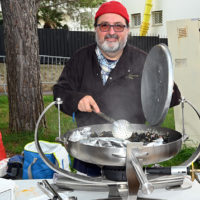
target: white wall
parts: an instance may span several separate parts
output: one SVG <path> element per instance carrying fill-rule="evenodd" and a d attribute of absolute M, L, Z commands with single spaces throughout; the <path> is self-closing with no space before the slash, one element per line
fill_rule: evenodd
<path fill-rule="evenodd" d="M 168 39 L 168 45 L 172 56 L 174 67 L 174 75 L 175 80 L 178 85 L 182 95 L 185 99 L 192 103 L 195 108 L 200 112 L 200 88 L 199 90 L 200 82 L 200 34 L 199 30 L 200 26 L 200 21 L 187 19 L 187 20 L 167 21 Z M 188 144 L 196 146 L 200 143 L 200 121 L 197 115 L 193 109 L 187 104 L 185 104 L 185 129 L 186 133 L 189 137 L 190 141 Z M 182 132 L 182 119 L 181 106 L 177 106 L 174 110 L 175 110 L 175 122 L 176 130 Z M 183 29 L 187 31 L 185 33 L 185 37 L 179 37 L 179 29 Z"/>
<path fill-rule="evenodd" d="M 159 35 L 167 36 L 166 23 L 168 21 L 182 19 L 200 18 L 200 0 L 152 0 L 152 11 L 163 10 L 163 25 L 161 26 L 157 26 L 153 27 L 150 25 L 148 34 Z M 123 5 L 127 8 L 129 15 L 136 13 L 139 13 L 143 14 L 140 16 L 144 17 L 143 16 L 145 5 L 145 0 L 122 0 Z M 132 32 L 135 33 L 139 34 L 139 28 L 135 29 L 131 29 Z"/>

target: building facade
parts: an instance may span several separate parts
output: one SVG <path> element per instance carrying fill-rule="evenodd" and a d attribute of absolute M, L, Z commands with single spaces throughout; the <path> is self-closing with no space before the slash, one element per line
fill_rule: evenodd
<path fill-rule="evenodd" d="M 166 22 L 168 21 L 184 19 L 189 19 L 200 18 L 200 10 L 199 12 L 200 5 L 200 1 L 198 0 L 152 0 L 152 4 L 150 20 L 150 24 L 148 32 L 148 35 L 159 35 L 162 37 L 167 37 L 167 33 Z M 122 0 L 123 5 L 127 8 L 130 18 L 130 29 L 133 34 L 138 35 L 139 35 L 140 31 L 140 27 L 143 20 L 144 13 L 146 0 Z"/>

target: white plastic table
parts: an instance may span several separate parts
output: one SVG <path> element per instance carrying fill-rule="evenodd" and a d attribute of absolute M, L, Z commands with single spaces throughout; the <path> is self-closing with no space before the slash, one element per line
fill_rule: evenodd
<path fill-rule="evenodd" d="M 148 195 L 142 195 L 139 191 L 139 196 L 141 197 L 152 198 L 170 200 L 200 200 L 200 184 L 195 180 L 196 181 L 192 182 L 192 187 L 188 189 L 180 190 L 175 190 L 177 189 L 172 190 L 160 189 L 155 189 L 152 194 Z M 16 185 L 15 196 L 15 200 L 45 200 L 49 199 L 45 194 L 41 192 L 37 185 L 37 182 L 42 180 L 15 180 Z M 80 191 L 76 190 L 72 192 L 66 192 L 62 193 L 67 197 L 68 195 L 71 196 L 75 196 L 80 200 L 92 200 L 104 198 L 108 198 L 108 192 L 85 191 Z M 48 179 L 49 183 L 53 183 L 51 179 Z"/>

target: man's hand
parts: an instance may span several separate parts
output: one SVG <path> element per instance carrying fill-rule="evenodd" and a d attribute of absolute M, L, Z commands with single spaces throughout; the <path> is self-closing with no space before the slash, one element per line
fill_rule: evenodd
<path fill-rule="evenodd" d="M 94 99 L 90 96 L 86 96 L 84 97 L 79 101 L 78 105 L 78 109 L 83 112 L 91 112 L 93 111 L 97 113 L 101 111 L 100 110 L 97 104 Z"/>

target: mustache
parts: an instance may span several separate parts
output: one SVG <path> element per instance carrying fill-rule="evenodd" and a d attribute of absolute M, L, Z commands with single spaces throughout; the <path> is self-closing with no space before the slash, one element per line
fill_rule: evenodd
<path fill-rule="evenodd" d="M 104 39 L 114 38 L 115 39 L 119 39 L 118 35 L 114 34 L 113 35 L 109 34 L 105 35 Z"/>

